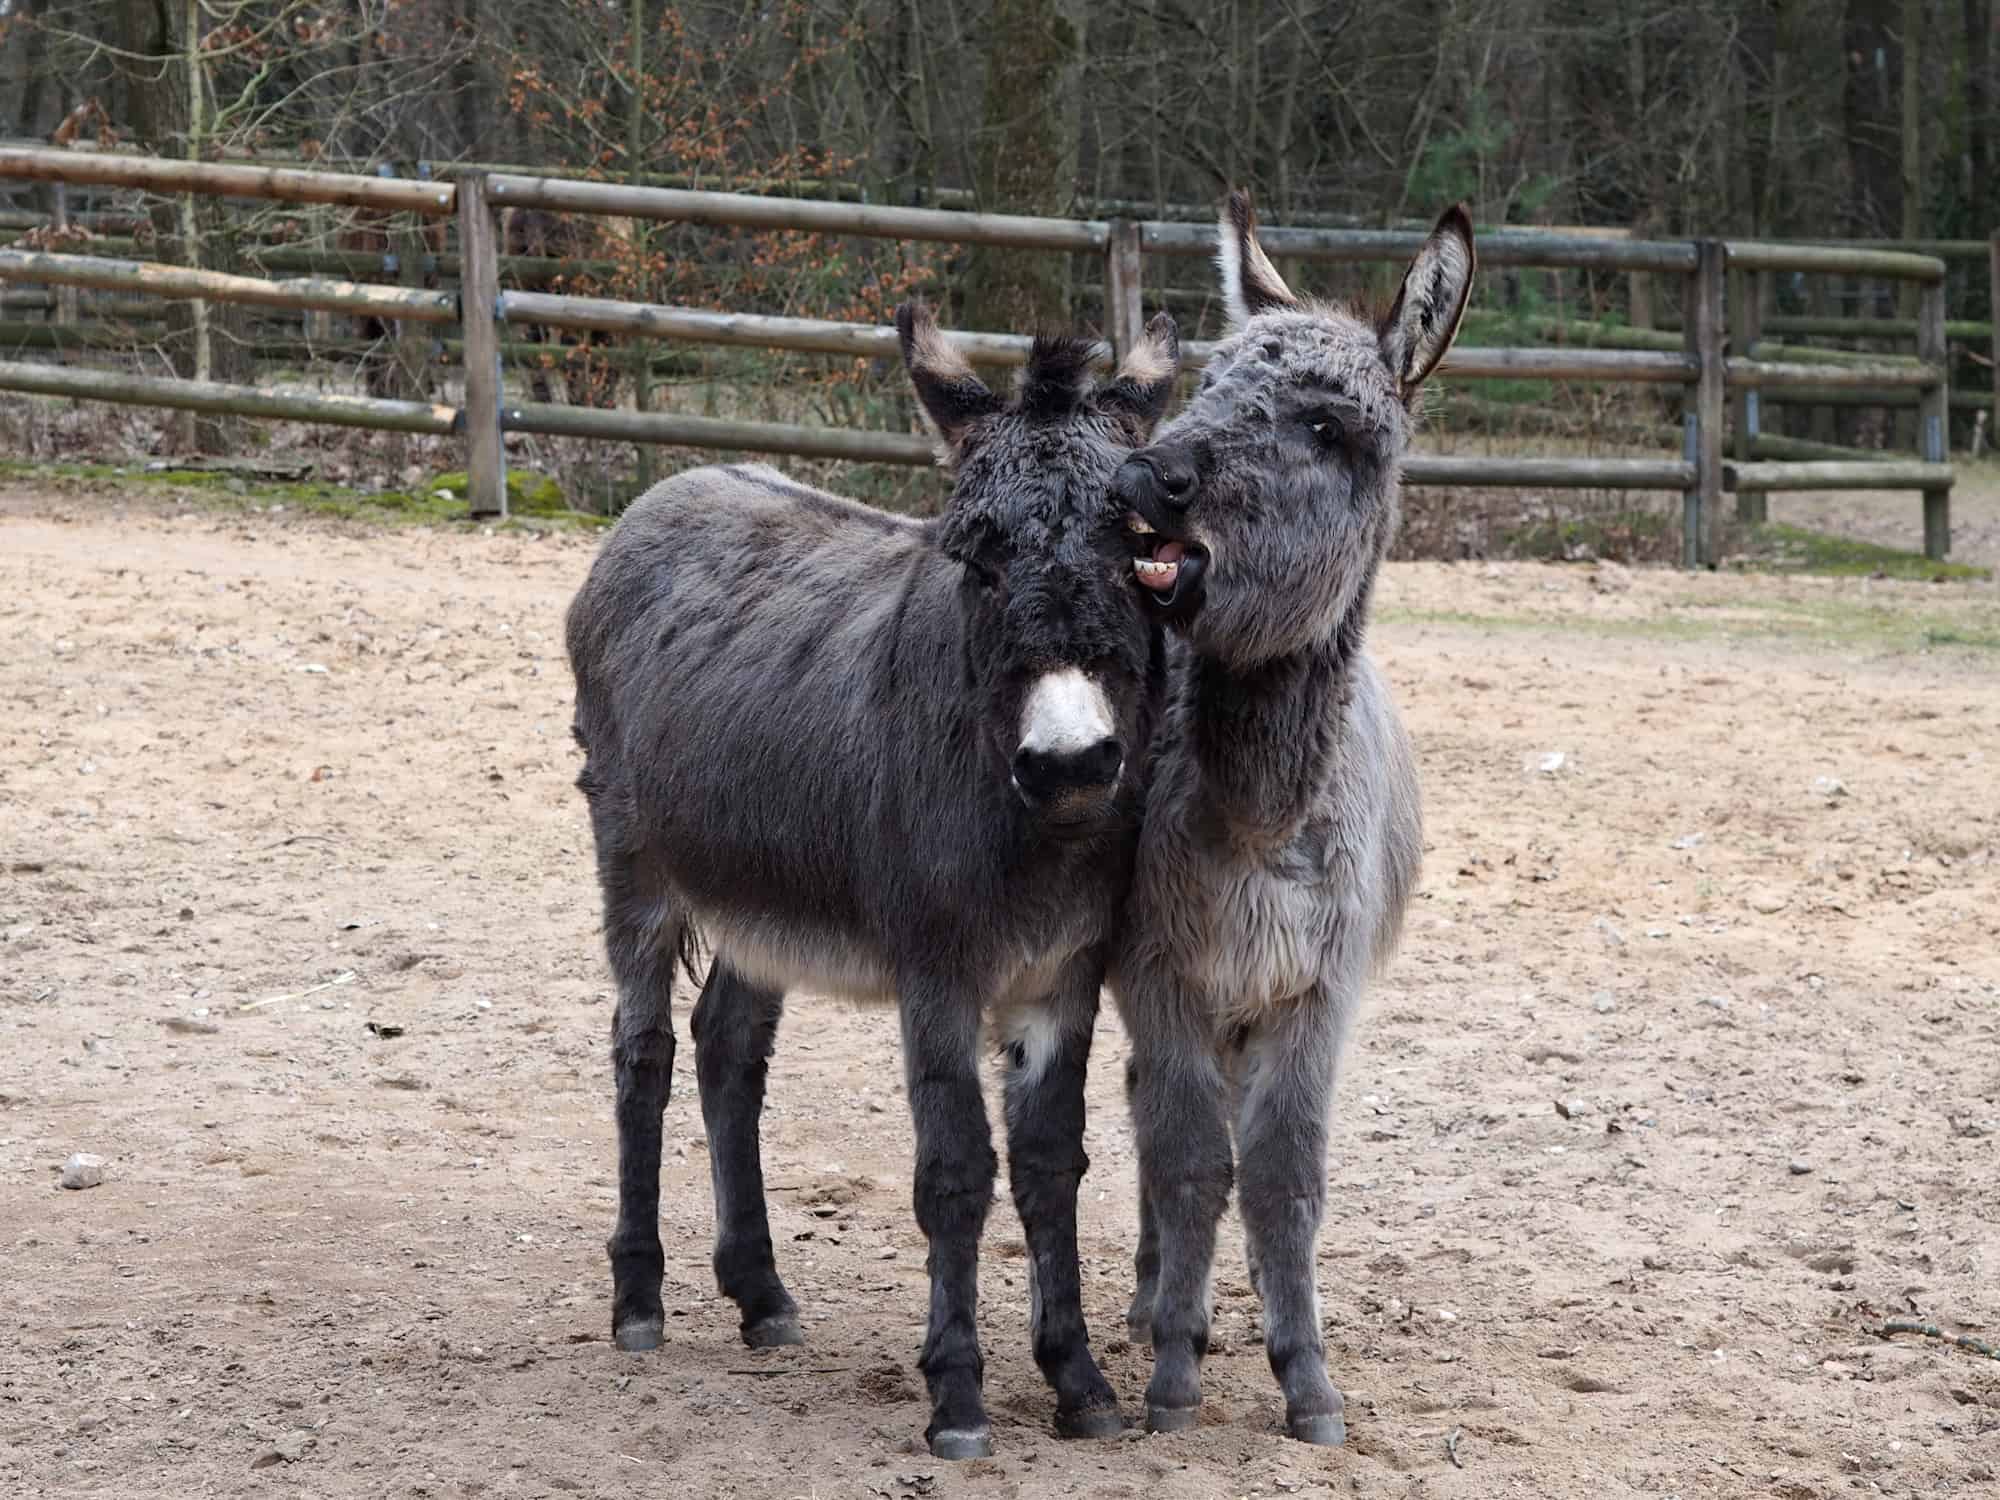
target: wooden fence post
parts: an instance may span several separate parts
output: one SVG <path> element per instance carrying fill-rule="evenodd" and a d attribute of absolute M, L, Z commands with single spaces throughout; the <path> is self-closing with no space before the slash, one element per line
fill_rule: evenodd
<path fill-rule="evenodd" d="M 1949 350 L 1946 327 L 1946 282 L 1942 279 L 1921 286 L 1918 305 L 1918 356 L 1935 367 L 1936 382 L 1922 391 L 1918 415 L 1919 456 L 1927 463 L 1945 464 L 1948 457 L 1949 421 Z M 1950 488 L 1948 484 L 1923 489 L 1925 554 L 1935 561 L 1945 559 L 1950 547 Z"/>
<path fill-rule="evenodd" d="M 57 286 L 52 289 L 54 299 L 48 316 L 60 327 L 74 327 L 78 320 L 79 296 L 77 288 L 69 286 Z M 60 237 L 70 226 L 67 184 L 59 182 L 51 184 L 50 201 L 50 227 Z M 69 363 L 69 355 L 65 352 L 58 355 L 59 362 Z M 57 238 L 57 244 L 65 249 L 69 248 L 63 239 Z"/>
<path fill-rule="evenodd" d="M 1723 330 L 1726 248 L 1720 240 L 1697 241 L 1698 260 L 1688 279 L 1683 323 L 1685 351 L 1698 362 L 1698 379 L 1688 391 L 1688 410 L 1685 416 L 1684 458 L 1695 465 L 1695 487 L 1684 493 L 1683 564 L 1692 570 L 1712 560 L 1713 546 L 1709 532 L 1720 506 L 1722 491 L 1722 450 L 1725 376 Z"/>
<path fill-rule="evenodd" d="M 1993 372 L 1994 399 L 1990 435 L 1996 449 L 2000 449 L 2000 230 L 1996 230 L 1989 239 L 1990 333 L 1990 353 L 1994 361 Z"/>
<path fill-rule="evenodd" d="M 1654 282 L 1651 271 L 1637 270 L 1628 274 L 1628 324 L 1635 329 L 1651 329 L 1655 327 Z M 1643 221 L 1627 231 L 1627 239 L 1642 240 L 1649 238 Z"/>
<path fill-rule="evenodd" d="M 306 244 L 331 256 L 339 247 L 334 215 L 326 205 L 312 205 L 306 210 L 307 232 Z M 330 309 L 307 310 L 304 315 L 304 335 L 310 343 L 329 343 L 336 337 L 334 314 Z"/>
<path fill-rule="evenodd" d="M 1764 273 L 1748 270 L 1730 270 L 1727 277 L 1728 297 L 1729 344 L 1733 354 L 1750 359 L 1761 332 L 1761 301 Z M 1735 431 L 1735 457 L 1747 463 L 1757 457 L 1756 447 L 1761 428 L 1760 393 L 1755 387 L 1742 386 L 1730 397 Z M 1759 525 L 1768 519 L 1768 506 L 1765 492 L 1739 492 L 1736 504 L 1737 520 Z"/>
<path fill-rule="evenodd" d="M 1144 320 L 1142 294 L 1143 256 L 1140 223 L 1131 220 L 1118 219 L 1111 221 L 1105 254 L 1105 325 L 1117 357 L 1121 359 L 1134 348 L 1143 336 Z"/>
<path fill-rule="evenodd" d="M 395 324 L 396 360 L 399 371 L 395 396 L 410 399 L 425 399 L 431 390 L 431 367 L 436 341 L 432 334 L 410 320 L 399 319 Z M 421 291 L 436 270 L 424 225 L 412 214 L 405 214 L 393 240 L 400 286 Z M 421 161 L 416 168 L 419 180 L 430 180 L 430 163 Z"/>
<path fill-rule="evenodd" d="M 461 264 L 460 311 L 464 349 L 465 391 L 463 412 L 472 516 L 506 516 L 508 498 L 501 421 L 502 387 L 496 230 L 484 174 L 470 174 L 458 180 Z"/>

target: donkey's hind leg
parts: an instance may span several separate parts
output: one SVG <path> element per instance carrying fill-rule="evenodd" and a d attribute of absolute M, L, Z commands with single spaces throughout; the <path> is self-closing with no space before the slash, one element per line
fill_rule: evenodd
<path fill-rule="evenodd" d="M 1056 1431 L 1062 1437 L 1116 1437 L 1124 1427 L 1115 1396 L 1092 1356 L 1082 1309 L 1076 1215 L 1079 1184 L 1089 1164 L 1083 1148 L 1086 1072 L 1102 979 L 1102 961 L 1092 955 L 1073 964 L 1052 996 L 1012 1007 L 1001 1018 L 1009 1173 L 1013 1197 L 1025 1231 L 1029 1255 L 1030 1333 L 1035 1360 L 1057 1395 Z"/>
<path fill-rule="evenodd" d="M 1259 1029 L 1246 1043 L 1237 1127 L 1238 1194 L 1256 1286 L 1262 1302 L 1267 1357 L 1285 1395 L 1287 1432 L 1294 1438 L 1318 1445 L 1345 1441 L 1344 1400 L 1327 1376 L 1315 1278 L 1316 1243 L 1324 1209 L 1328 1120 L 1345 1020 L 1338 1005 L 1322 991 L 1314 991 L 1288 1013 Z"/>
<path fill-rule="evenodd" d="M 663 1114 L 670 1095 L 675 1044 L 671 1006 L 674 967 L 684 920 L 643 856 L 606 847 L 606 829 L 599 823 L 599 874 L 603 893 L 606 948 L 619 990 L 612 1040 L 619 1150 L 619 1204 L 617 1224 L 606 1246 L 614 1273 L 613 1334 L 618 1348 L 637 1352 L 657 1347 L 663 1338 L 664 1316 L 661 1298 L 664 1258 L 659 1233 L 659 1191 Z"/>
<path fill-rule="evenodd" d="M 739 1305 L 742 1341 L 753 1348 L 803 1343 L 796 1305 L 777 1274 L 767 1215 L 759 1130 L 770 1057 L 784 1002 L 780 991 L 751 984 L 719 957 L 714 963 L 691 1020 L 702 1114 L 708 1137 L 716 1224 L 713 1264 L 719 1289 Z"/>
<path fill-rule="evenodd" d="M 1159 1276 L 1160 1255 L 1158 1222 L 1151 1198 L 1142 1178 L 1138 1194 L 1138 1239 L 1134 1256 L 1135 1290 L 1127 1312 L 1128 1339 L 1135 1344 L 1149 1344 Z M 1138 1085 L 1136 1060 L 1128 1058 L 1125 1077 L 1128 1112 L 1134 1104 Z"/>

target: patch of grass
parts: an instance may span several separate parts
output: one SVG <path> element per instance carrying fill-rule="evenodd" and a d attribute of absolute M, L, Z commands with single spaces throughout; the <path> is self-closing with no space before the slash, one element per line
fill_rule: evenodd
<path fill-rule="evenodd" d="M 1946 647 L 1955 646 L 1986 650 L 2000 650 L 2000 630 L 1987 631 L 1963 628 L 1955 625 L 1925 625 L 1922 630 L 1923 643 L 1929 647 Z"/>
<path fill-rule="evenodd" d="M 279 506 L 373 524 L 443 524 L 468 522 L 465 474 L 452 472 L 413 490 L 360 491 L 321 481 L 274 481 L 208 469 L 153 469 L 97 463 L 43 463 L 0 458 L 0 479 L 34 482 L 54 481 L 195 493 L 203 507 L 236 508 Z M 569 510 L 559 488 L 543 474 L 509 469 L 509 521 L 491 524 L 535 528 L 566 524 L 590 529 L 608 524 L 608 518 Z"/>
<path fill-rule="evenodd" d="M 1918 581 L 1990 579 L 1991 569 L 1946 561 L 1934 561 L 1921 554 L 1781 523 L 1769 523 L 1748 527 L 1745 550 L 1752 570 L 1798 572 L 1835 576 L 1892 578 Z"/>
<path fill-rule="evenodd" d="M 1651 560 L 1677 551 L 1678 519 L 1662 511 L 1628 510 L 1602 510 L 1563 516 L 1539 516 L 1500 534 L 1501 555 L 1531 560 L 1574 560 L 1580 558 L 1600 558 L 1624 562 Z"/>
<path fill-rule="evenodd" d="M 1830 597 L 1822 599 L 1686 598 L 1663 601 L 1657 612 L 1635 618 L 1558 611 L 1493 614 L 1466 611 L 1384 608 L 1377 617 L 1385 624 L 1415 624 L 1501 631 L 1558 629 L 1567 634 L 1604 638 L 1697 642 L 1760 641 L 1808 650 L 1829 649 L 1896 655 L 1943 651 L 2000 651 L 2000 610 L 1973 604 L 1953 613 L 1916 609 L 1851 597 Z"/>

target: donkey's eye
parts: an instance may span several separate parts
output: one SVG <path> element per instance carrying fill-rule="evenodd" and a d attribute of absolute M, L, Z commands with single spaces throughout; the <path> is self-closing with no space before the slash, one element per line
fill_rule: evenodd
<path fill-rule="evenodd" d="M 1306 413 L 1303 420 L 1319 446 L 1330 447 L 1340 444 L 1344 435 L 1344 430 L 1337 415 L 1330 411 L 1323 410 Z"/>

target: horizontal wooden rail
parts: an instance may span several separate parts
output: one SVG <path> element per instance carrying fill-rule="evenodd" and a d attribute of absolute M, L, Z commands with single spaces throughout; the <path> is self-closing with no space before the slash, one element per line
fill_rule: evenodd
<path fill-rule="evenodd" d="M 503 430 L 616 441 L 781 454 L 804 457 L 923 466 L 937 462 L 937 446 L 929 439 L 911 434 L 720 419 L 670 414 L 529 403 L 508 403 L 501 412 Z"/>
<path fill-rule="evenodd" d="M 1505 230 L 1479 234 L 1477 242 L 1481 263 L 1494 266 L 1676 271 L 1685 272 L 1694 266 L 1697 254 L 1693 242 L 1634 240 L 1586 235 L 1560 235 Z M 1275 228 L 1259 228 L 1258 240 L 1270 254 L 1309 260 L 1354 263 L 1407 261 L 1425 241 L 1423 231 Z M 1215 229 L 1209 225 L 1148 221 L 1141 226 L 1143 248 L 1166 255 L 1212 256 L 1216 249 Z"/>
<path fill-rule="evenodd" d="M 1938 257 L 1913 255 L 1901 252 L 1800 244 L 1734 240 L 1726 242 L 1727 261 L 1732 270 L 1757 271 L 1791 271 L 1863 275 L 1925 283 L 1942 281 L 1946 267 Z"/>
<path fill-rule="evenodd" d="M 1759 338 L 1745 352 L 1750 359 L 1761 362 L 1814 364 L 1924 370 L 1930 368 L 1914 356 L 1824 348 Z M 1769 330 L 1768 320 L 1763 329 Z"/>
<path fill-rule="evenodd" d="M 278 390 L 241 385 L 111 372 L 80 367 L 0 361 L 0 390 L 250 417 L 443 435 L 454 432 L 458 414 L 454 407 L 314 392 Z"/>
<path fill-rule="evenodd" d="M 1764 460 L 1813 460 L 1859 462 L 1880 462 L 1882 457 L 1878 451 L 1760 432 L 1752 437 L 1750 458 Z"/>
<path fill-rule="evenodd" d="M 1403 476 L 1407 483 L 1422 485 L 1685 490 L 1695 483 L 1695 465 L 1684 461 L 1617 458 L 1557 458 L 1541 459 L 1417 454 L 1404 459 Z"/>
<path fill-rule="evenodd" d="M 1948 259 L 1985 259 L 1989 253 L 1989 246 L 1986 240 L 1864 238 L 1811 238 L 1803 242 L 1810 245 L 1880 251 L 1894 251 Z"/>
<path fill-rule="evenodd" d="M 764 315 L 732 314 L 670 306 L 526 292 L 504 292 L 500 298 L 499 317 L 506 323 L 625 333 L 698 343 L 884 358 L 898 358 L 898 337 L 894 327 Z M 946 338 L 970 359 L 988 364 L 1024 365 L 1033 340 L 1021 335 L 947 331 Z"/>
<path fill-rule="evenodd" d="M 1695 379 L 1699 368 L 1691 355 L 1647 350 L 1555 348 L 1494 348 L 1457 346 L 1448 354 L 1440 372 L 1465 379 L 1539 379 L 1677 384 Z M 1213 341 L 1190 341 L 1182 344 L 1182 368 L 1201 369 L 1220 345 Z"/>
<path fill-rule="evenodd" d="M 1733 387 L 1759 389 L 1768 387 L 1803 386 L 1830 388 L 1853 387 L 1880 388 L 1884 387 L 1927 388 L 1940 384 L 1941 371 L 1921 363 L 1898 363 L 1878 362 L 1865 364 L 1785 363 L 1730 357 L 1725 360 L 1726 383 Z"/>
<path fill-rule="evenodd" d="M 162 158 L 81 153 L 55 148 L 0 147 L 0 177 L 64 182 L 69 184 L 140 188 L 158 193 L 188 192 L 293 202 L 331 204 L 442 215 L 455 211 L 455 184 L 277 168 L 184 161 Z"/>
<path fill-rule="evenodd" d="M 1536 378 L 1540 379 L 1684 384 L 1699 376 L 1698 362 L 1690 355 L 1648 351 L 1455 347 L 1440 368 L 1441 373 L 1461 378 L 1484 379 Z"/>
<path fill-rule="evenodd" d="M 487 177 L 489 195 L 496 208 L 525 207 L 725 226 L 1073 251 L 1102 251 L 1109 241 L 1107 222 L 1009 216 L 801 199 L 787 199 L 502 174 Z"/>
<path fill-rule="evenodd" d="M 1918 332 L 1918 320 L 1913 318 L 1879 318 L 1773 314 L 1762 319 L 1762 327 L 1768 332 L 1866 340 L 1897 341 L 1914 339 Z M 1945 327 L 1947 337 L 1961 339 L 1985 339 L 1991 336 L 1993 325 L 1985 320 L 1947 320 Z"/>
<path fill-rule="evenodd" d="M 1909 387 L 1891 388 L 1831 388 L 1824 386 L 1806 387 L 1778 387 L 1765 391 L 1760 398 L 1765 405 L 1821 405 L 1833 407 L 1880 407 L 1903 408 L 1917 405 L 1922 397 L 1920 391 Z M 1949 407 L 1954 410 L 1990 410 L 1993 404 L 1993 392 L 1955 389 L 1949 392 Z"/>
<path fill-rule="evenodd" d="M 1952 486 L 1955 477 L 1952 465 L 1915 460 L 1885 461 L 1724 462 L 1725 486 L 1737 491 L 1892 489 L 1934 489 Z"/>
<path fill-rule="evenodd" d="M 168 265 L 56 253 L 0 250 L 0 280 L 143 292 L 164 296 L 300 309 L 368 313 L 390 318 L 442 323 L 458 321 L 456 294 L 331 281 L 300 279 L 278 281 Z"/>
<path fill-rule="evenodd" d="M 17 352 L 59 350 L 128 352 L 166 342 L 167 335 L 156 327 L 143 331 L 83 322 L 71 326 L 51 322 L 0 320 L 0 359 Z M 299 326 L 253 327 L 240 352 L 258 363 L 307 365 L 317 360 L 351 361 L 369 357 L 388 357 L 392 346 L 386 338 L 337 337 L 317 338 L 303 336 Z M 541 369 L 550 380 L 562 380 L 569 371 L 615 363 L 620 372 L 630 368 L 630 358 L 583 346 L 508 340 L 498 345 L 501 357 L 529 374 Z M 683 349 L 653 354 L 649 364 L 654 375 L 691 376 L 705 371 L 699 356 Z M 436 342 L 425 363 L 436 366 L 457 366 L 462 359 L 463 341 L 449 336 Z"/>

